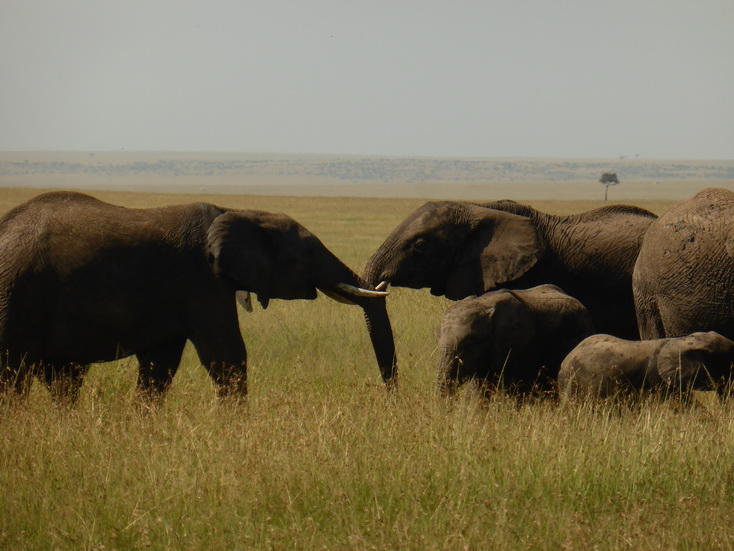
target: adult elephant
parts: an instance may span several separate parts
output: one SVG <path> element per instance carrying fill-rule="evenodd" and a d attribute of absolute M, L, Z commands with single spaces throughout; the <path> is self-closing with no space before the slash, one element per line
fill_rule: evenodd
<path fill-rule="evenodd" d="M 734 213 L 734 193 L 723 189 L 709 188 L 665 212 L 650 228 L 644 239 L 634 271 L 633 283 L 640 333 L 644 339 L 681 336 L 697 331 L 715 331 L 734 340 Z"/>
<path fill-rule="evenodd" d="M 488 392 L 496 388 L 501 388 L 521 396 L 552 391 L 563 359 L 581 341 L 593 333 L 593 324 L 587 309 L 577 300 L 553 285 L 543 285 L 525 290 L 498 290 L 460 300 L 446 312 L 439 328 L 437 341 L 439 354 L 438 383 L 441 393 L 446 396 L 451 395 L 460 384 L 473 379 Z"/>
<path fill-rule="evenodd" d="M 625 338 L 638 338 L 631 284 L 632 271 L 644 233 L 656 217 L 653 213 L 633 206 L 615 205 L 568 216 L 558 216 L 541 212 L 528 206 L 510 201 L 479 203 L 446 201 L 427 203 L 412 213 L 394 229 L 367 264 L 363 278 L 374 286 L 385 280 L 395 286 L 431 289 L 431 293 L 457 300 L 499 288 L 524 289 L 547 283 L 556 285 L 586 305 L 598 330 Z"/>
<path fill-rule="evenodd" d="M 369 318 L 374 302 L 384 301 L 384 294 L 366 288 L 361 280 L 305 228 L 286 215 L 252 210 L 232 210 L 204 203 L 145 209 L 132 209 L 108 204 L 83 193 L 53 192 L 39 196 L 11 210 L 0 222 L 0 349 L 2 353 L 0 387 L 24 393 L 34 373 L 44 378 L 56 396 L 75 396 L 88 364 L 135 355 L 139 362 L 138 388 L 154 397 L 166 391 L 177 369 L 187 339 L 191 341 L 221 396 L 246 394 L 246 351 L 238 323 L 234 294 L 239 290 L 255 293 L 264 309 L 271 299 L 315 299 L 318 288 L 334 299 L 360 305 Z M 387 348 L 374 350 L 384 379 L 388 381 L 394 378 L 394 350 Z"/>

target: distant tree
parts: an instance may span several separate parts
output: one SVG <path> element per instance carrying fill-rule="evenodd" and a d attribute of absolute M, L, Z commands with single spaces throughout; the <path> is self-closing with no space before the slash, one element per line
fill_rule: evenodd
<path fill-rule="evenodd" d="M 605 186 L 605 201 L 607 201 L 608 195 L 608 188 L 613 185 L 616 185 L 620 183 L 618 177 L 616 173 L 608 172 L 603 172 L 600 178 L 599 182 Z"/>

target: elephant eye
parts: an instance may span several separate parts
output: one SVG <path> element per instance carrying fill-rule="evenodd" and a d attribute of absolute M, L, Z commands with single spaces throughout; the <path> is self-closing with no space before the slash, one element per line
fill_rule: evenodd
<path fill-rule="evenodd" d="M 415 252 L 420 252 L 424 251 L 426 243 L 426 239 L 420 237 L 414 240 L 412 247 Z"/>

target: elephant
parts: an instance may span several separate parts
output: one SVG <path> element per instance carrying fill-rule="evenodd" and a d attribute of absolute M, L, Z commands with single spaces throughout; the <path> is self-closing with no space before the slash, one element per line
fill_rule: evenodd
<path fill-rule="evenodd" d="M 642 391 L 659 392 L 669 395 L 686 396 L 689 390 L 715 390 L 722 394 L 728 391 L 734 360 L 734 342 L 715 332 L 698 332 L 687 336 L 637 341 L 624 340 L 605 334 L 597 334 L 589 337 L 577 345 L 562 362 L 558 378 L 559 391 L 563 395 L 576 397 L 585 395 L 603 398 L 615 397 L 620 394 L 637 395 Z"/>
<path fill-rule="evenodd" d="M 697 331 L 715 331 L 730 339 L 734 339 L 734 286 L 732 278 L 734 271 L 734 193 L 724 189 L 709 188 L 697 193 L 694 197 L 671 208 L 651 225 L 643 240 L 633 274 L 633 290 L 641 337 L 647 339 L 682 336 Z"/>
<path fill-rule="evenodd" d="M 638 334 L 631 283 L 633 267 L 645 232 L 657 217 L 647 210 L 632 206 L 613 205 L 569 216 L 559 216 L 541 212 L 529 206 L 511 201 L 477 202 L 442 201 L 426 203 L 405 218 L 391 233 L 370 259 L 363 273 L 363 279 L 372 285 L 389 284 L 414 288 L 430 288 L 432 294 L 456 300 L 500 288 L 524 289 L 547 283 L 556 285 L 583 303 L 588 309 L 598 330 L 626 338 L 637 338 Z"/>
<path fill-rule="evenodd" d="M 439 354 L 438 377 L 439 390 L 443 396 L 451 396 L 462 383 L 474 379 L 487 393 L 496 388 L 502 388 L 521 397 L 540 392 L 546 393 L 554 390 L 556 377 L 562 360 L 575 345 L 594 332 L 591 315 L 580 302 L 553 285 L 546 284 L 525 290 L 513 290 L 501 289 L 459 301 L 446 312 L 438 330 L 438 348 Z"/>
<path fill-rule="evenodd" d="M 233 210 L 205 203 L 138 209 L 116 206 L 82 193 L 59 191 L 42 194 L 11 210 L 0 221 L 0 351 L 0 391 L 24 395 L 34 374 L 46 381 L 56 398 L 77 394 L 89 364 L 135 355 L 139 363 L 137 386 L 141 393 L 155 397 L 164 395 L 178 367 L 186 341 L 191 341 L 219 396 L 245 397 L 247 390 L 247 354 L 239 326 L 235 296 L 238 290 L 245 305 L 253 292 L 264 309 L 271 299 L 316 299 L 318 289 L 331 298 L 363 307 L 369 326 L 372 303 L 384 303 L 385 292 L 372 290 L 313 234 L 287 215 L 253 210 Z M 374 349 L 385 382 L 394 379 L 394 349 Z"/>

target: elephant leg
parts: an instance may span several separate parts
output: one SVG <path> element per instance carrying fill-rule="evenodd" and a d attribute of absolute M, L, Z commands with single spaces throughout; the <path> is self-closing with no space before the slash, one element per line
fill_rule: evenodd
<path fill-rule="evenodd" d="M 41 366 L 41 373 L 54 401 L 60 404 L 66 404 L 73 405 L 77 399 L 86 374 L 88 370 L 88 366 L 71 363 L 60 365 L 44 363 Z"/>
<path fill-rule="evenodd" d="M 150 398 L 163 395 L 170 386 L 181 360 L 187 338 L 182 337 L 167 342 L 151 350 L 136 354 L 139 364 L 137 387 L 140 392 Z"/>
<path fill-rule="evenodd" d="M 455 397 L 459 387 L 458 381 L 454 379 L 444 378 L 439 378 L 438 385 L 440 396 L 444 398 L 453 398 Z"/>
<path fill-rule="evenodd" d="M 649 340 L 667 337 L 661 314 L 656 298 L 650 293 L 643 293 L 635 290 L 635 305 L 639 332 L 641 340 Z"/>
<path fill-rule="evenodd" d="M 225 340 L 221 335 L 216 339 L 198 340 L 192 339 L 201 363 L 206 368 L 209 375 L 216 386 L 218 397 L 244 397 L 247 393 L 247 358 L 245 346 L 241 336 L 238 331 Z"/>
<path fill-rule="evenodd" d="M 206 354 L 200 354 L 200 360 L 207 370 L 217 389 L 217 393 L 219 397 L 244 397 L 247 393 L 247 372 L 246 353 L 243 347 L 241 356 L 223 360 L 218 358 L 211 357 Z"/>
<path fill-rule="evenodd" d="M 214 383 L 219 397 L 230 397 L 237 398 L 247 396 L 247 356 L 244 342 L 241 335 L 235 301 L 228 303 L 228 310 L 222 310 L 213 306 L 211 311 L 198 316 L 199 324 L 193 328 L 188 337 L 196 349 L 201 363 L 205 368 Z"/>

